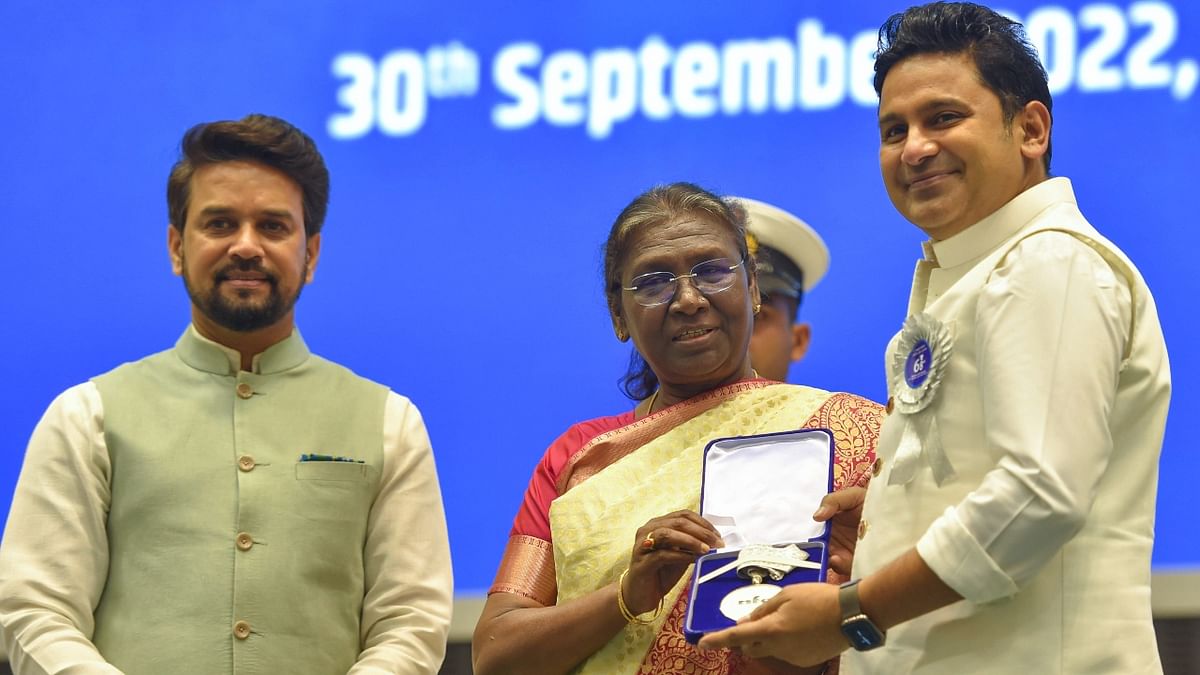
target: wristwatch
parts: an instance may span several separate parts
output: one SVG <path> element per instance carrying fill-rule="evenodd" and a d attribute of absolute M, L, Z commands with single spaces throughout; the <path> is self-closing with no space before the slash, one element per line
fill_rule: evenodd
<path fill-rule="evenodd" d="M 861 609 L 857 586 L 861 578 L 841 584 L 839 592 L 839 603 L 841 611 L 841 630 L 853 648 L 858 651 L 868 651 L 884 645 L 886 637 L 886 633 L 878 628 Z"/>

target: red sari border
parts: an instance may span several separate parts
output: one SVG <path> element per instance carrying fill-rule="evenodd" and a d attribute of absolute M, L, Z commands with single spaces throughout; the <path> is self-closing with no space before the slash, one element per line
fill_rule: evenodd
<path fill-rule="evenodd" d="M 575 486 L 593 476 L 615 462 L 640 448 L 648 442 L 687 421 L 747 391 L 781 383 L 768 380 L 756 379 L 739 382 L 715 389 L 664 409 L 619 428 L 601 434 L 591 440 L 570 458 L 559 476 L 556 488 L 560 496 Z"/>
<path fill-rule="evenodd" d="M 552 544 L 547 541 L 526 535 L 515 534 L 511 536 L 506 546 L 493 585 L 489 590 L 489 594 L 501 592 L 518 594 L 532 599 L 544 606 L 551 606 L 556 603 L 557 589 Z"/>

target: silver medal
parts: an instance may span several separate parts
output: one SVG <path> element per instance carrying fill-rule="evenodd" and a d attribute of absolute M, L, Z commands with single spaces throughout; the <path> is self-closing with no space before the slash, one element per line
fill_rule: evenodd
<path fill-rule="evenodd" d="M 750 614 L 753 610 L 781 592 L 782 588 L 773 584 L 762 583 L 743 586 L 728 593 L 722 600 L 719 607 L 722 614 L 733 621 L 737 621 Z"/>

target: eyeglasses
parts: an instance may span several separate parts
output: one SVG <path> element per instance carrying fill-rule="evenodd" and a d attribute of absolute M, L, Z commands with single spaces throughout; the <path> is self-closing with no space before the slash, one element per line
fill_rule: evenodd
<path fill-rule="evenodd" d="M 734 263 L 726 258 L 718 258 L 698 263 L 691 269 L 691 273 L 677 276 L 669 272 L 654 272 L 640 275 L 634 278 L 630 287 L 621 287 L 626 291 L 632 292 L 636 302 L 645 307 L 652 307 L 668 303 L 674 298 L 680 279 L 690 278 L 698 291 L 706 295 L 718 293 L 729 289 L 733 284 L 736 277 L 735 270 L 744 264 L 744 260 Z"/>

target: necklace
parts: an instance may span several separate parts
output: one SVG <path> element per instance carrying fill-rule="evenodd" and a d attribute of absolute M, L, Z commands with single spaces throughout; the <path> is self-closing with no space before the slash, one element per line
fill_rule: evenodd
<path fill-rule="evenodd" d="M 648 416 L 652 414 L 653 405 L 655 404 L 658 395 L 661 389 L 655 389 L 655 391 L 650 398 L 646 409 L 645 416 Z"/>
<path fill-rule="evenodd" d="M 661 387 L 656 389 L 648 400 L 648 404 L 645 411 L 644 416 L 650 416 L 653 412 L 653 407 L 661 390 Z M 752 378 L 757 379 L 760 377 L 755 369 L 751 369 Z"/>

